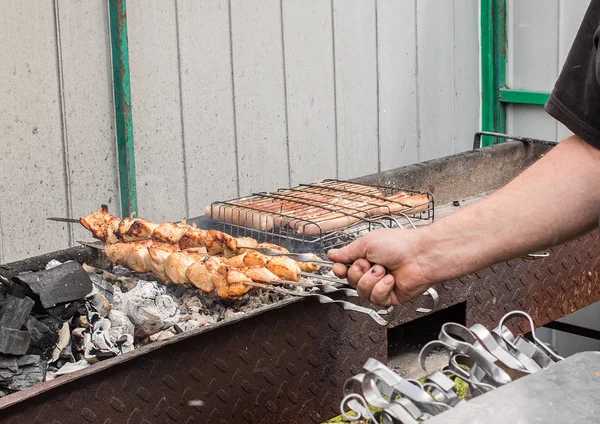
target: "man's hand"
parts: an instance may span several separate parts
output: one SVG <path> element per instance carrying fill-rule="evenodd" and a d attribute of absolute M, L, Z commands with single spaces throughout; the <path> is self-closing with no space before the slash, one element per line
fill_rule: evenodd
<path fill-rule="evenodd" d="M 418 253 L 421 249 L 422 239 L 422 230 L 381 229 L 370 233 L 356 240 L 344 248 L 329 251 L 328 257 L 337 264 L 333 266 L 333 271 L 338 277 L 346 278 L 351 286 L 356 288 L 360 296 L 369 300 L 375 304 L 384 306 L 399 305 L 423 294 L 430 285 L 418 261 Z M 348 269 L 343 263 L 354 263 Z"/>

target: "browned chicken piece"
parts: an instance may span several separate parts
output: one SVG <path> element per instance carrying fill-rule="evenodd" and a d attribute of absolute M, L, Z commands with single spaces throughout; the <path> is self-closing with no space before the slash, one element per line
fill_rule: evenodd
<path fill-rule="evenodd" d="M 118 239 L 122 241 L 138 241 L 148 239 L 150 239 L 155 228 L 157 228 L 159 224 L 140 218 L 124 218 L 120 223 L 115 233 Z"/>
<path fill-rule="evenodd" d="M 244 259 L 246 255 L 245 253 L 239 255 L 224 259 L 223 262 L 229 266 L 237 268 L 242 267 L 246 265 L 244 261 Z"/>
<path fill-rule="evenodd" d="M 186 275 L 187 268 L 197 261 L 201 261 L 203 257 L 201 255 L 182 252 L 175 252 L 169 255 L 165 263 L 164 268 L 167 275 L 172 282 L 176 284 L 188 284 L 190 282 Z"/>
<path fill-rule="evenodd" d="M 298 265 L 301 271 L 306 272 L 311 272 L 309 273 L 315 272 L 320 269 L 320 266 L 315 263 L 309 262 L 297 262 Z M 272 249 L 277 250 L 283 253 L 291 253 L 287 249 L 278 245 L 270 243 L 260 243 L 255 247 L 264 248 L 268 248 Z M 319 258 L 315 256 L 315 259 L 319 259 Z"/>
<path fill-rule="evenodd" d="M 169 284 L 171 281 L 165 270 L 165 265 L 169 256 L 179 250 L 179 246 L 165 243 L 153 243 L 153 245 L 148 247 L 149 259 L 148 266 L 153 273 L 162 280 L 165 284 Z"/>
<path fill-rule="evenodd" d="M 291 253 L 287 249 L 281 246 L 275 244 L 264 242 L 259 244 L 255 247 L 260 248 L 267 248 L 279 251 L 283 253 Z"/>
<path fill-rule="evenodd" d="M 271 257 L 266 266 L 267 268 L 281 279 L 291 281 L 299 281 L 301 277 L 297 274 L 301 271 L 296 261 L 295 261 L 288 257 L 282 256 L 275 257 Z"/>
<path fill-rule="evenodd" d="M 179 240 L 179 246 L 183 249 L 198 247 L 205 247 L 205 238 L 207 231 L 200 229 L 191 227 L 182 236 Z"/>
<path fill-rule="evenodd" d="M 181 250 L 187 253 L 200 254 L 206 256 L 207 254 L 207 252 L 206 247 L 192 247 L 194 248 L 189 248 L 183 249 Z"/>
<path fill-rule="evenodd" d="M 242 298 L 242 296 L 252 289 L 252 287 L 244 284 L 231 284 L 221 288 L 216 289 L 217 295 L 221 298 L 225 299 L 238 300 Z"/>
<path fill-rule="evenodd" d="M 236 284 L 242 284 L 248 282 L 252 282 L 252 279 L 243 272 L 240 270 L 236 268 L 228 268 L 226 278 L 227 278 L 227 282 L 229 285 Z"/>
<path fill-rule="evenodd" d="M 244 257 L 244 264 L 247 266 L 258 266 L 265 267 L 270 258 L 270 257 L 263 254 L 259 252 L 250 250 L 251 251 L 247 251 Z"/>
<path fill-rule="evenodd" d="M 217 255 L 224 252 L 226 247 L 235 252 L 237 247 L 236 239 L 229 235 L 225 233 L 212 229 L 208 230 L 205 236 L 205 245 L 207 249 L 208 254 L 212 256 Z"/>
<path fill-rule="evenodd" d="M 108 213 L 108 209 L 107 205 L 101 205 L 101 210 L 98 211 L 86 217 L 80 217 L 80 223 L 91 232 L 93 237 L 109 244 L 117 242 L 118 240 L 115 234 L 114 234 L 118 227 L 120 222 L 120 219 Z"/>
<path fill-rule="evenodd" d="M 177 224 L 169 222 L 165 222 L 157 226 L 154 230 L 152 234 L 152 239 L 156 241 L 167 243 L 178 244 L 183 235 L 192 227 L 183 221 Z"/>
<path fill-rule="evenodd" d="M 186 271 L 186 276 L 192 285 L 205 292 L 208 293 L 212 292 L 215 288 L 212 282 L 212 277 L 214 273 L 215 275 L 216 270 L 209 270 L 205 263 L 202 261 L 197 261 L 188 267 Z"/>
<path fill-rule="evenodd" d="M 297 261 L 297 263 L 302 272 L 313 273 L 319 270 L 320 268 L 321 267 L 317 264 L 312 262 L 301 262 Z M 321 259 L 317 256 L 313 254 L 314 259 L 319 260 Z"/>
<path fill-rule="evenodd" d="M 226 268 L 221 266 L 223 265 L 221 259 L 217 257 L 211 257 L 209 256 L 204 262 L 207 268 L 211 271 L 220 271 L 224 276 Z"/>
<path fill-rule="evenodd" d="M 127 267 L 136 272 L 140 272 L 141 273 L 150 271 L 148 264 L 150 262 L 148 250 L 148 247 L 152 246 L 152 240 L 143 240 L 145 241 L 134 242 L 130 243 L 130 251 L 124 260 L 123 265 Z"/>
<path fill-rule="evenodd" d="M 237 249 L 236 253 L 239 254 L 243 253 L 247 251 L 246 247 L 255 247 L 259 246 L 257 240 L 251 237 L 239 237 L 237 238 L 236 239 Z"/>
<path fill-rule="evenodd" d="M 120 242 L 106 245 L 104 248 L 104 252 L 112 263 L 117 265 L 121 265 L 129 267 L 130 255 L 133 252 L 146 249 L 147 251 L 147 247 L 152 245 L 152 240 L 144 240 L 144 241 L 124 243 L 126 242 Z M 138 266 L 137 269 L 144 269 L 146 266 Z M 135 262 L 139 262 L 132 256 L 131 260 Z M 140 272 L 146 272 L 145 270 Z"/>
<path fill-rule="evenodd" d="M 253 281 L 256 282 L 269 284 L 276 280 L 280 278 L 269 270 L 269 269 L 262 267 L 241 267 L 237 269 L 242 272 L 247 276 Z"/>

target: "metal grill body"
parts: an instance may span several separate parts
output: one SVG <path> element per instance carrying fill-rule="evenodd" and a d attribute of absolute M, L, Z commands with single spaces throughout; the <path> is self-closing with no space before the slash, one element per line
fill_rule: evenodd
<path fill-rule="evenodd" d="M 337 407 L 342 396 L 341 385 L 346 378 L 358 372 L 369 356 L 386 362 L 387 330 L 374 324 L 369 317 L 343 311 L 334 305 L 323 305 L 310 300 L 292 299 L 273 306 L 264 312 L 204 330 L 187 333 L 137 349 L 129 354 L 113 358 L 77 372 L 0 399 L 0 423 L 245 423 L 301 423 L 320 422 L 338 413 Z M 507 310 L 519 309 L 529 312 L 538 326 L 600 300 L 600 241 L 595 233 L 550 250 L 550 258 L 533 261 L 516 259 L 438 286 L 442 308 L 465 303 L 467 325 L 477 322 L 492 326 Z M 518 143 L 507 144 L 363 177 L 360 182 L 407 187 L 433 193 L 437 204 L 446 204 L 473 194 L 488 192 L 500 187 L 547 151 L 548 146 L 529 146 Z M 0 267 L 0 274 L 9 278 L 20 271 L 41 269 L 52 257 L 61 260 L 73 259 L 95 263 L 104 259 L 92 249 L 78 247 Z M 414 303 L 394 309 L 391 325 L 395 326 L 418 318 Z"/>

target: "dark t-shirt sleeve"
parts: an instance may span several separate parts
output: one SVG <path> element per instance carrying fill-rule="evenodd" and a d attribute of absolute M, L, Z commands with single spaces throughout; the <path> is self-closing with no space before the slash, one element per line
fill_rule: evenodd
<path fill-rule="evenodd" d="M 545 110 L 553 117 L 562 123 L 576 135 L 594 147 L 600 149 L 600 56 L 598 52 L 598 46 L 600 35 L 600 0 L 593 0 L 589 6 L 563 68 L 548 101 L 545 106 Z"/>

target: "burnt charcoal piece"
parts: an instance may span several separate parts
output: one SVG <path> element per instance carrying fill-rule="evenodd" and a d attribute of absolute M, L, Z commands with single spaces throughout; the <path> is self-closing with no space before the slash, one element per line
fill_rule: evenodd
<path fill-rule="evenodd" d="M 32 316 L 29 316 L 25 324 L 25 325 L 31 336 L 30 346 L 28 352 L 29 353 L 39 354 L 44 359 L 49 359 L 51 356 L 55 345 L 58 340 L 58 335 L 57 331 L 53 331 L 49 327 Z"/>
<path fill-rule="evenodd" d="M 31 298 L 27 297 L 20 299 L 14 296 L 8 295 L 0 308 L 0 327 L 12 329 L 21 329 L 30 313 L 35 303 Z"/>
<path fill-rule="evenodd" d="M 4 357 L 0 355 L 0 387 L 13 391 L 21 390 L 27 387 L 30 387 L 45 380 L 47 365 L 38 355 L 27 355 L 17 358 Z"/>
<path fill-rule="evenodd" d="M 52 308 L 58 304 L 83 299 L 92 289 L 92 282 L 88 274 L 79 263 L 73 261 L 69 261 L 50 269 L 32 273 L 19 274 L 15 279 L 19 282 L 28 286 L 34 293 L 38 295 L 44 308 Z"/>
<path fill-rule="evenodd" d="M 112 303 L 114 298 L 114 286 L 110 283 L 102 278 L 102 276 L 97 274 L 90 274 L 90 277 L 94 285 L 103 296 L 107 299 L 109 303 Z"/>
<path fill-rule="evenodd" d="M 31 337 L 29 333 L 30 332 L 7 328 L 0 327 L 0 352 L 2 353 L 16 355 L 24 355 L 27 351 L 29 347 Z"/>

